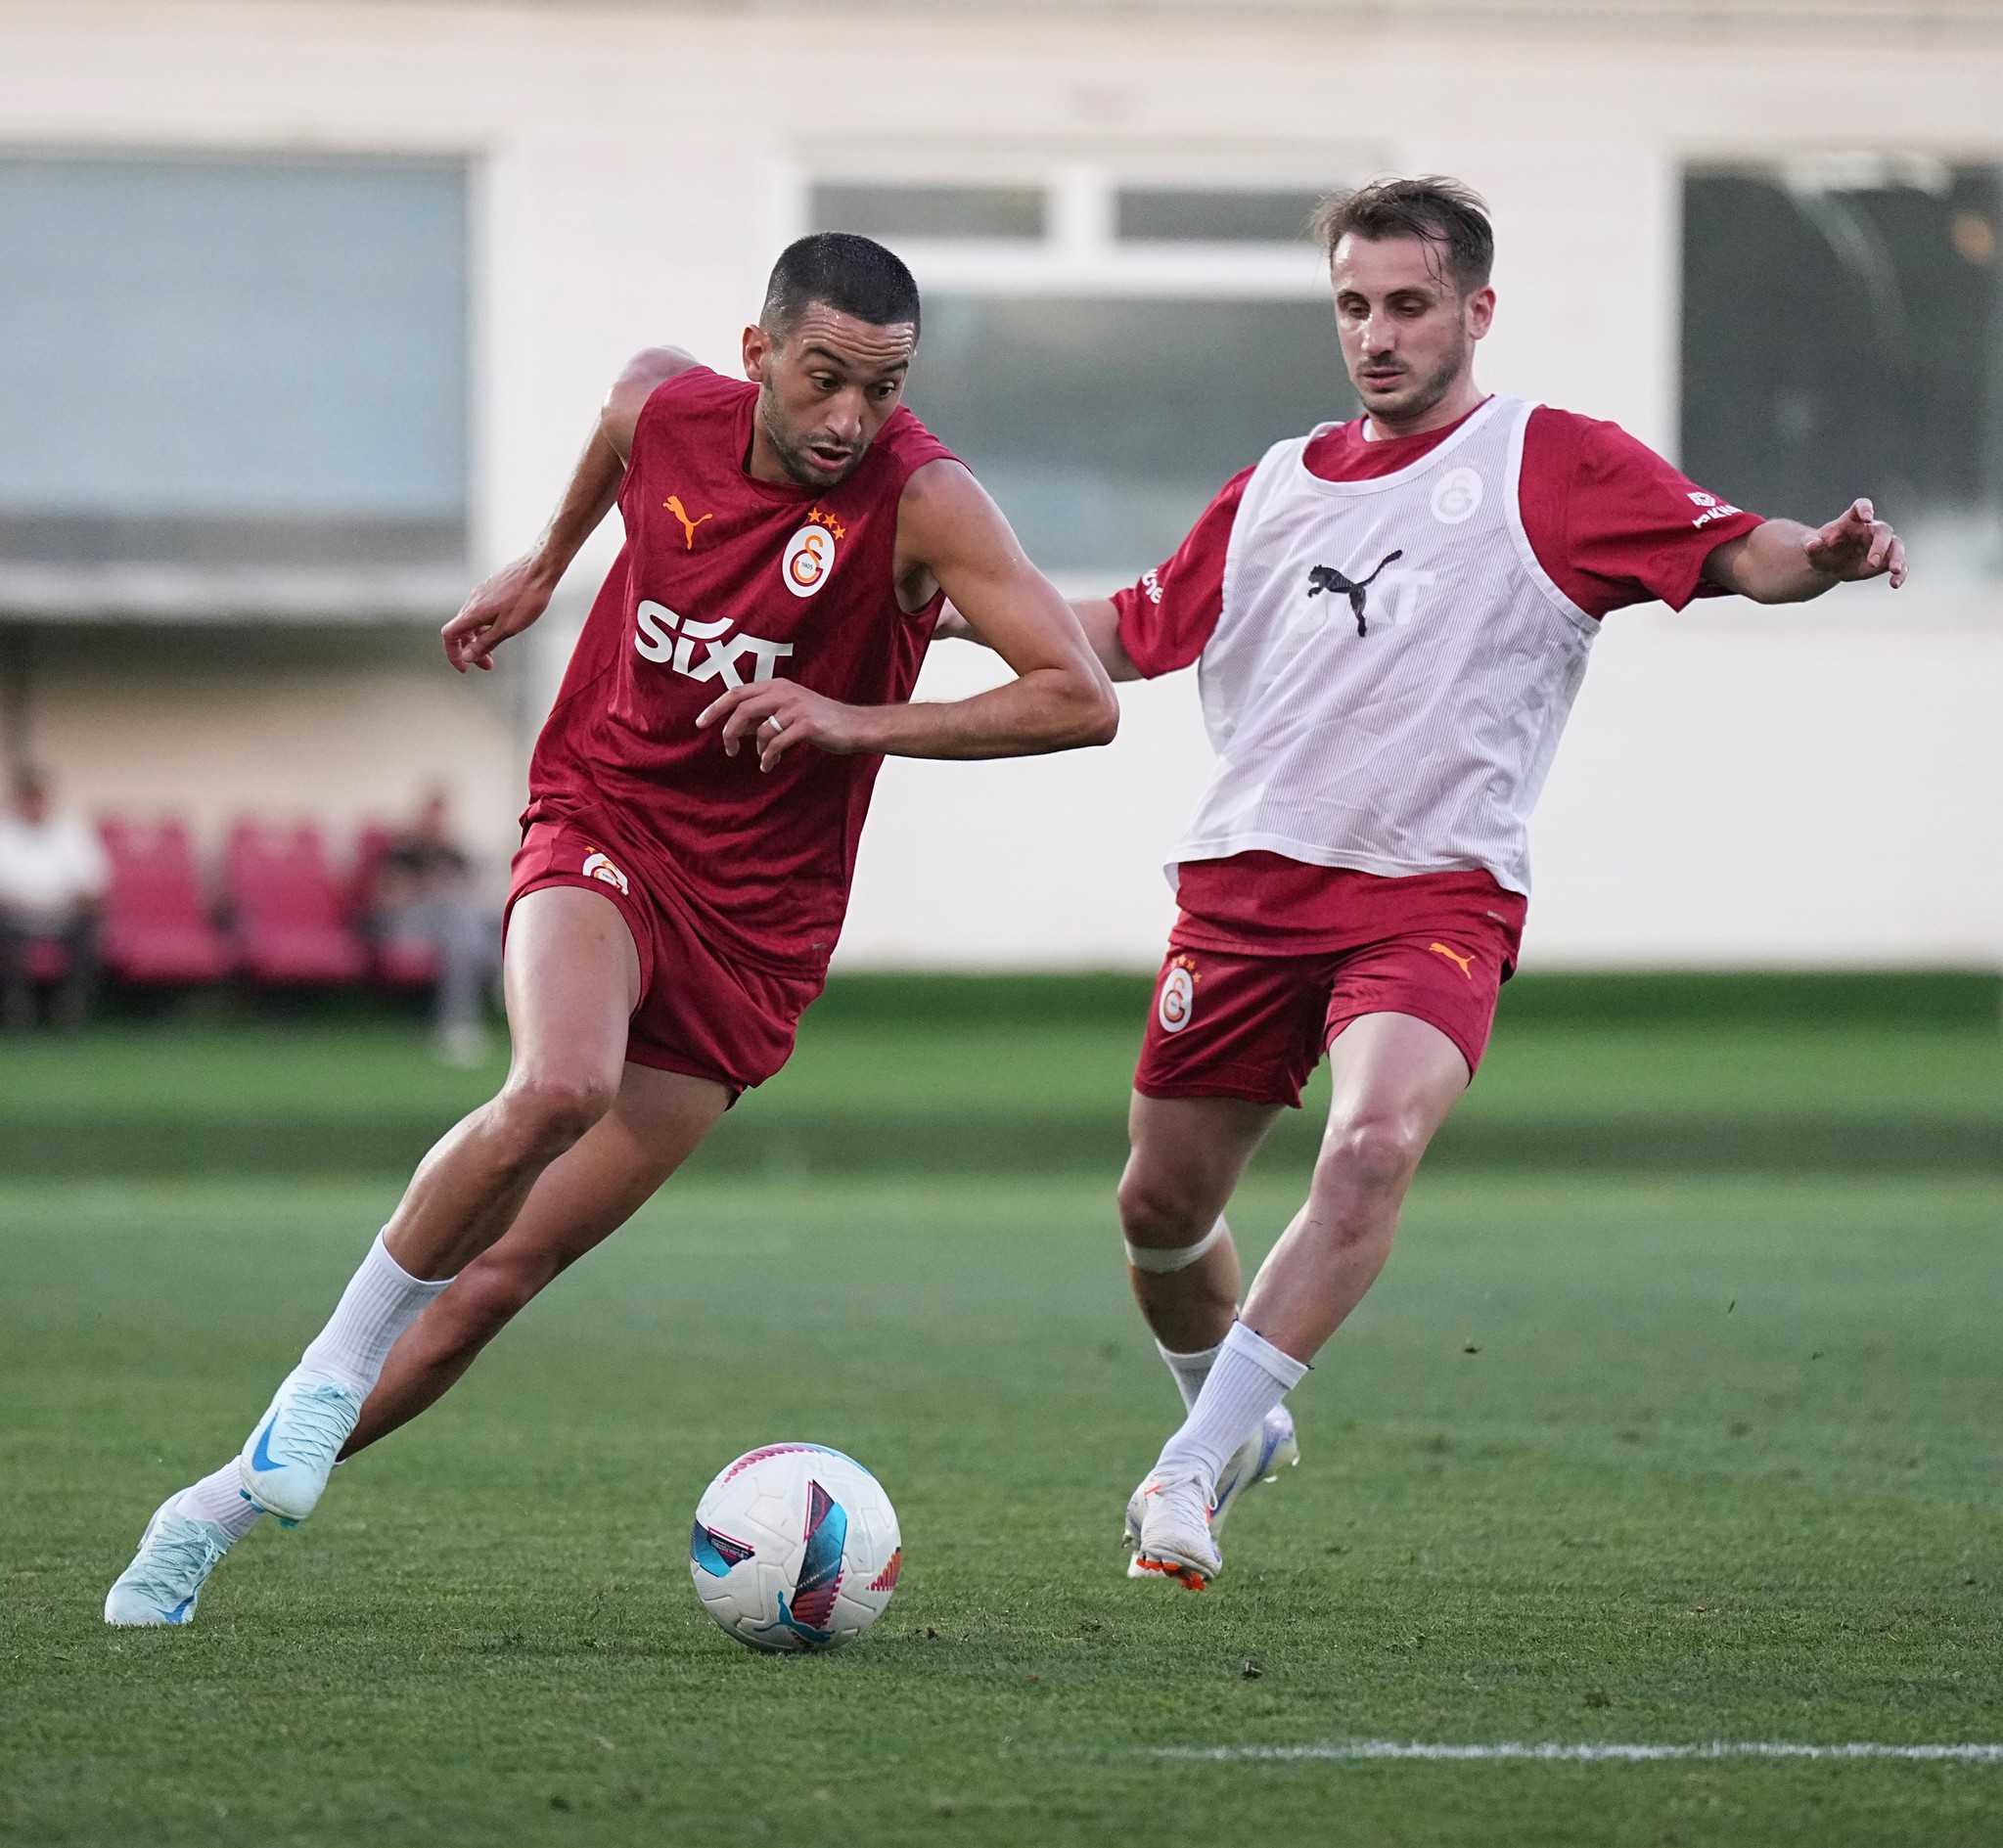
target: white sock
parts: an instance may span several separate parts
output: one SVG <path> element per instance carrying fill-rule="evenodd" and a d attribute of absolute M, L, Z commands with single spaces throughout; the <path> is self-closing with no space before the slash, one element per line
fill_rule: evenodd
<path fill-rule="evenodd" d="M 227 1465 L 190 1487 L 179 1499 L 178 1508 L 183 1515 L 207 1521 L 221 1528 L 231 1543 L 241 1539 L 261 1517 L 261 1512 L 244 1494 L 237 1461 L 234 1457 Z"/>
<path fill-rule="evenodd" d="M 394 1341 L 451 1280 L 426 1281 L 412 1277 L 389 1255 L 380 1233 L 363 1262 L 348 1285 L 331 1320 L 305 1350 L 301 1366 L 334 1376 L 365 1395 L 374 1387 Z"/>
<path fill-rule="evenodd" d="M 1222 1343 L 1203 1350 L 1185 1353 L 1172 1351 L 1158 1340 L 1157 1347 L 1173 1377 L 1187 1412 L 1193 1409 L 1215 1361 L 1222 1350 Z"/>
<path fill-rule="evenodd" d="M 1231 1329 L 1186 1420 L 1162 1451 L 1155 1472 L 1160 1475 L 1196 1473 L 1207 1489 L 1213 1488 L 1231 1455 L 1309 1370 L 1306 1363 L 1292 1358 L 1239 1321 Z"/>

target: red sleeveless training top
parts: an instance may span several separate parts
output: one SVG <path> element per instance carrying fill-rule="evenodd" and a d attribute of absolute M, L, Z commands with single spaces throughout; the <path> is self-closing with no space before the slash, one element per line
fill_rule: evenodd
<path fill-rule="evenodd" d="M 907 409 L 895 411 L 850 476 L 826 492 L 755 481 L 745 473 L 759 387 L 697 366 L 661 383 L 642 408 L 618 500 L 627 540 L 598 595 L 531 760 L 525 823 L 557 816 L 584 817 L 638 862 L 645 879 L 690 911 L 703 934 L 725 954 L 783 973 L 824 969 L 844 917 L 859 836 L 881 758 L 794 746 L 771 774 L 760 773 L 752 746 L 726 757 L 716 727 L 697 731 L 696 716 L 728 687 L 782 676 L 846 703 L 887 704 L 910 698 L 942 600 L 910 614 L 899 608 L 891 575 L 897 515 L 904 484 L 921 465 L 952 456 Z"/>

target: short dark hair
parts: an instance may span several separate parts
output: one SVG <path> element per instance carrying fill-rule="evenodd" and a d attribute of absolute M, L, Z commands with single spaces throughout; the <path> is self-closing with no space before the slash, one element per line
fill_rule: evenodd
<path fill-rule="evenodd" d="M 1487 285 L 1493 267 L 1494 237 L 1485 202 L 1467 185 L 1446 176 L 1431 175 L 1418 178 L 1389 178 L 1330 195 L 1315 214 L 1312 229 L 1332 259 L 1341 239 L 1347 234 L 1373 241 L 1414 237 L 1433 247 L 1464 296 Z"/>
<path fill-rule="evenodd" d="M 817 302 L 877 326 L 920 325 L 920 295 L 910 270 L 892 251 L 865 236 L 840 232 L 821 232 L 797 240 L 782 252 L 772 271 L 760 315 L 761 326 L 783 338 L 811 303 Z"/>

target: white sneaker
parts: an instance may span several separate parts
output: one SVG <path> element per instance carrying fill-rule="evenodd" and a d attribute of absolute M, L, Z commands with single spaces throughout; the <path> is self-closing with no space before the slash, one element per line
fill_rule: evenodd
<path fill-rule="evenodd" d="M 206 1520 L 183 1515 L 177 1507 L 184 1491 L 178 1491 L 158 1510 L 145 1530 L 134 1559 L 109 1590 L 103 1616 L 108 1624 L 123 1627 L 181 1625 L 192 1621 L 202 1588 L 232 1543 L 220 1527 Z"/>
<path fill-rule="evenodd" d="M 247 1496 L 258 1509 L 278 1516 L 284 1525 L 294 1525 L 309 1517 L 324 1490 L 341 1448 L 358 1421 L 364 1395 L 341 1380 L 300 1368 L 287 1377 L 239 1458 L 239 1470 Z"/>
<path fill-rule="evenodd" d="M 1284 1405 L 1268 1413 L 1260 1425 L 1229 1459 L 1213 1500 L 1210 1518 L 1213 1534 L 1220 1529 L 1238 1500 L 1253 1486 L 1276 1480 L 1280 1468 L 1298 1465 L 1299 1454 L 1294 1420 Z M 1125 1543 L 1131 1553 L 1139 1549 L 1145 1502 L 1144 1485 L 1129 1499 L 1124 1525 Z"/>
<path fill-rule="evenodd" d="M 1202 1479 L 1193 1473 L 1173 1476 L 1151 1474 L 1137 1489 L 1133 1502 L 1139 1504 L 1136 1540 L 1126 1574 L 1131 1578 L 1166 1577 L 1193 1591 L 1203 1591 L 1221 1567 L 1221 1556 L 1212 1529 L 1209 1498 Z"/>

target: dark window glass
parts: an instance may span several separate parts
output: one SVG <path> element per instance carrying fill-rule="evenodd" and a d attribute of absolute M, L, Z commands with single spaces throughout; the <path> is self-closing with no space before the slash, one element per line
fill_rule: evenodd
<path fill-rule="evenodd" d="M 0 555 L 25 559 L 416 563 L 463 558 L 467 499 L 466 213 L 463 172 L 455 166 L 318 162 L 0 158 Z"/>
<path fill-rule="evenodd" d="M 1312 192 L 1151 190 L 1121 190 L 1117 203 L 1117 236 L 1124 241 L 1294 242 L 1305 239 L 1321 196 Z"/>
<path fill-rule="evenodd" d="M 1215 490 L 1276 440 L 1354 412 L 1327 301 L 928 297 L 924 338 L 908 395 L 913 409 L 968 462 L 1002 505 L 1033 558 L 1046 567 L 1140 570 L 1166 559 Z"/>
<path fill-rule="evenodd" d="M 811 217 L 814 230 L 852 232 L 891 242 L 901 238 L 1039 240 L 1045 231 L 1045 197 L 1040 187 L 855 185 L 817 185 L 812 194 Z"/>
<path fill-rule="evenodd" d="M 1813 169 L 1753 168 L 1694 173 L 1685 180 L 1682 463 L 1695 478 L 1757 512 L 1820 522 L 1863 493 L 1893 520 L 1935 526 L 1937 557 L 1960 551 L 1978 568 L 1997 569 L 1996 519 L 2003 507 L 2003 276 L 1998 249 L 2003 204 L 1995 169 L 1887 162 L 1877 174 L 1855 162 L 1832 184 Z"/>

